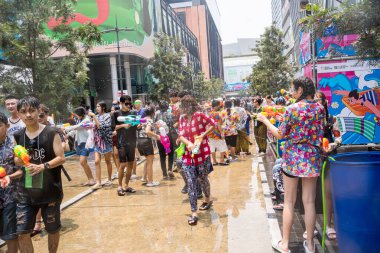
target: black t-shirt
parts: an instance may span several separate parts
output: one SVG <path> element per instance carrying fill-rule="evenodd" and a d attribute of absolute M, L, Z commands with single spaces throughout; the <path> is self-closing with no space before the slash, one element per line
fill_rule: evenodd
<path fill-rule="evenodd" d="M 40 173 L 43 173 L 43 189 L 31 188 L 25 188 L 25 167 L 23 170 L 23 175 L 20 183 L 20 187 L 17 198 L 20 203 L 27 203 L 35 205 L 51 203 L 62 200 L 63 196 L 61 173 L 62 165 L 58 166 L 59 167 L 44 170 Z M 31 141 L 25 133 L 26 129 L 18 132 L 14 135 L 16 143 L 23 146 L 28 150 L 30 157 L 30 162 L 36 164 L 41 164 L 48 162 L 56 157 L 53 149 L 54 138 L 57 133 L 56 129 L 47 125 L 38 136 Z"/>
<path fill-rule="evenodd" d="M 125 128 L 121 128 L 117 130 L 117 148 L 129 146 L 134 146 L 136 145 L 137 135 L 137 126 L 132 126 L 127 129 Z M 119 111 L 115 111 L 112 115 L 112 129 L 115 130 L 116 125 L 120 125 L 125 123 L 121 122 L 120 122 L 116 119 L 120 116 L 137 115 L 135 110 L 130 111 L 126 111 L 118 110 Z"/>

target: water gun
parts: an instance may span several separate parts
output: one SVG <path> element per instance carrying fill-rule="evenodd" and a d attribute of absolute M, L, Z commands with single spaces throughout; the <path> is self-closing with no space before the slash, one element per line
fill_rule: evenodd
<path fill-rule="evenodd" d="M 30 164 L 30 157 L 27 150 L 23 146 L 19 145 L 16 145 L 14 148 L 14 153 L 17 157 L 21 159 L 26 166 L 29 166 Z"/>
<path fill-rule="evenodd" d="M 170 144 L 170 140 L 164 128 L 165 127 L 161 127 L 159 128 L 160 134 L 160 140 L 165 149 L 165 153 L 168 154 L 171 152 Z"/>
<path fill-rule="evenodd" d="M 268 116 L 275 117 L 277 115 L 283 115 L 287 109 L 283 106 L 275 105 L 277 106 L 265 106 L 262 108 L 262 112 L 268 113 L 267 114 Z"/>
<path fill-rule="evenodd" d="M 327 150 L 329 147 L 329 140 L 327 138 L 323 138 L 322 147 Z"/>
<path fill-rule="evenodd" d="M 196 146 L 195 147 L 192 151 L 191 154 L 191 158 L 194 158 L 194 155 L 200 154 L 200 146 L 198 145 Z"/>
<path fill-rule="evenodd" d="M 140 124 L 146 123 L 148 121 L 144 118 L 141 118 L 141 116 L 133 115 L 129 115 L 127 116 L 121 116 L 117 117 L 117 119 L 119 122 L 123 122 L 124 124 L 128 124 L 132 126 L 136 126 Z"/>
<path fill-rule="evenodd" d="M 91 122 L 86 122 L 79 124 L 82 126 L 80 127 L 87 128 L 91 128 L 95 125 Z"/>
<path fill-rule="evenodd" d="M 185 151 L 186 145 L 183 143 L 180 144 L 180 145 L 175 151 L 177 155 L 177 159 L 178 158 L 182 157 L 185 153 Z"/>
<path fill-rule="evenodd" d="M 56 125 L 57 128 L 65 128 L 70 126 L 70 123 L 66 123 L 62 124 Z"/>
<path fill-rule="evenodd" d="M 0 179 L 2 179 L 7 175 L 6 171 L 4 167 L 0 167 Z"/>

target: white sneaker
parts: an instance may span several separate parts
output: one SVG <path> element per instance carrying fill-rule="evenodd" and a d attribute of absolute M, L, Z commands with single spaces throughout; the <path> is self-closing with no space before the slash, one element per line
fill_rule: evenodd
<path fill-rule="evenodd" d="M 160 183 L 158 182 L 152 181 L 154 182 L 148 183 L 145 185 L 148 187 L 154 187 L 160 185 Z"/>
<path fill-rule="evenodd" d="M 136 174 L 132 174 L 131 177 L 131 179 L 137 179 L 137 175 Z"/>
<path fill-rule="evenodd" d="M 102 185 L 105 186 L 112 186 L 112 181 L 108 180 Z"/>
<path fill-rule="evenodd" d="M 265 153 L 263 152 L 261 152 L 257 155 L 260 156 L 265 156 Z"/>
<path fill-rule="evenodd" d="M 112 177 L 112 180 L 115 179 L 119 178 L 118 177 L 118 172 L 115 172 Z"/>
<path fill-rule="evenodd" d="M 140 181 L 144 183 L 147 183 L 147 180 L 143 178 L 141 178 Z"/>

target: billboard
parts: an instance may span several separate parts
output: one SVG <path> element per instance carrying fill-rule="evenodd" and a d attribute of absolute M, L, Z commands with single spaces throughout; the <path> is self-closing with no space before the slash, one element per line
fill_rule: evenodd
<path fill-rule="evenodd" d="M 356 54 L 355 50 L 352 44 L 357 41 L 360 35 L 354 34 L 350 35 L 338 36 L 330 36 L 319 38 L 317 39 L 315 44 L 316 46 L 316 52 L 317 58 L 329 58 L 340 57 L 355 56 Z"/>
<path fill-rule="evenodd" d="M 149 58 L 153 56 L 153 27 L 154 25 L 153 0 L 78 0 L 74 8 L 75 12 L 74 16 L 66 22 L 68 24 L 75 27 L 91 22 L 99 27 L 100 31 L 110 30 L 102 35 L 103 42 L 95 46 L 90 52 L 90 54 L 107 53 L 112 53 L 117 52 L 117 47 L 118 43 L 122 53 L 128 53 L 140 55 Z M 62 19 L 60 18 L 56 20 L 52 19 L 48 21 L 46 28 L 46 34 L 49 35 L 52 33 L 52 29 L 60 23 Z M 131 31 L 119 31 L 119 42 L 117 39 L 116 27 L 121 28 L 127 28 Z M 59 52 L 53 56 L 62 56 L 63 52 Z"/>
<path fill-rule="evenodd" d="M 248 82 L 238 82 L 236 83 L 225 84 L 224 86 L 224 90 L 227 91 L 231 92 L 234 91 L 248 90 L 249 89 L 250 83 Z"/>
<path fill-rule="evenodd" d="M 311 58 L 312 54 L 311 53 L 311 38 L 310 33 L 308 33 L 301 31 L 300 34 L 300 63 L 301 65 L 305 65 Z"/>
<path fill-rule="evenodd" d="M 343 144 L 357 144 L 380 143 L 380 65 L 372 66 L 367 61 L 361 62 L 354 60 L 341 60 L 339 61 L 334 61 L 318 63 L 317 68 L 318 73 L 317 77 L 318 83 L 318 89 L 324 92 L 329 102 L 329 112 L 337 118 L 341 132 Z"/>

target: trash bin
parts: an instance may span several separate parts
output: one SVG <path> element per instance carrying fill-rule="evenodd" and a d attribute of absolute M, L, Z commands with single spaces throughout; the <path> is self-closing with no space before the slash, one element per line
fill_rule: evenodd
<path fill-rule="evenodd" d="M 380 252 L 380 159 L 380 152 L 352 152 L 348 153 L 338 154 L 333 156 L 336 161 L 331 161 L 331 179 L 332 191 L 335 219 L 335 226 L 337 231 L 338 247 L 340 253 L 376 253 Z"/>

